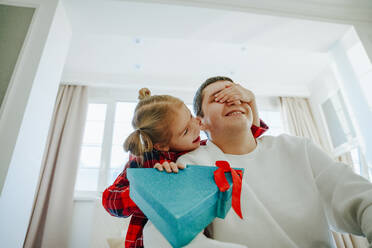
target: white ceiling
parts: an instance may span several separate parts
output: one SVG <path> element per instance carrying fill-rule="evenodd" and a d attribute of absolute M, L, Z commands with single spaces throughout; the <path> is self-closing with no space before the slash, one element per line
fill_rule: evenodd
<path fill-rule="evenodd" d="M 72 41 L 63 76 L 63 80 L 103 86 L 137 88 L 145 85 L 151 88 L 174 88 L 193 91 L 207 77 L 218 75 L 229 76 L 262 95 L 308 95 L 308 84 L 330 63 L 327 51 L 333 44 L 343 36 L 350 26 L 239 12 L 226 10 L 162 4 L 106 0 L 65 0 L 64 4 L 73 32 Z"/>

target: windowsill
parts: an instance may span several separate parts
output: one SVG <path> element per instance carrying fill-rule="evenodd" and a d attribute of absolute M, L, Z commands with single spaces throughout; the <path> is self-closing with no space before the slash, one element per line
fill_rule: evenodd
<path fill-rule="evenodd" d="M 75 191 L 73 201 L 76 202 L 89 202 L 100 201 L 101 199 L 102 192 L 92 191 Z"/>

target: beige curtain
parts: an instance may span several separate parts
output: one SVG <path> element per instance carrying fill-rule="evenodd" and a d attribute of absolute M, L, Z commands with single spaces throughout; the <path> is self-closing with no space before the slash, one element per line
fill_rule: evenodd
<path fill-rule="evenodd" d="M 61 85 L 57 97 L 50 127 L 42 164 L 37 192 L 35 196 L 34 206 L 24 244 L 25 248 L 55 247 L 62 248 L 68 246 L 68 236 L 72 215 L 74 187 L 81 143 L 86 116 L 88 102 L 87 95 L 87 88 L 83 86 Z"/>
<path fill-rule="evenodd" d="M 281 106 L 281 110 L 285 127 L 288 132 L 293 135 L 299 136 L 306 137 L 310 139 L 315 143 L 321 146 L 325 151 L 330 152 L 330 150 L 327 144 L 319 134 L 318 129 L 315 123 L 311 110 L 308 99 L 304 98 L 284 97 L 280 97 Z M 335 232 L 332 232 L 337 248 L 368 248 L 368 243 L 365 238 L 355 236 L 348 234 L 343 234 Z M 347 164 L 352 165 L 352 161 L 350 153 L 346 153 L 339 157 L 339 161 Z"/>
<path fill-rule="evenodd" d="M 318 129 L 315 123 L 308 100 L 304 98 L 286 97 L 280 97 L 281 106 L 281 110 L 285 128 L 290 134 L 303 137 L 306 137 L 310 139 L 315 143 L 320 145 L 328 151 L 330 150 L 324 143 L 318 132 Z"/>

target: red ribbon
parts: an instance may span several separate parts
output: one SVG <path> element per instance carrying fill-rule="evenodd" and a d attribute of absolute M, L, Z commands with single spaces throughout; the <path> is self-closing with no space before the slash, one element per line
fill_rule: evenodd
<path fill-rule="evenodd" d="M 242 219 L 243 219 L 241 209 L 241 204 L 240 200 L 242 183 L 242 177 L 243 173 L 242 170 L 238 170 L 232 169 L 227 161 L 216 161 L 215 166 L 219 167 L 214 173 L 214 177 L 216 184 L 220 190 L 220 191 L 224 192 L 228 190 L 230 186 L 225 176 L 225 172 L 230 172 L 232 176 L 233 183 L 232 196 L 232 207 L 238 216 Z"/>

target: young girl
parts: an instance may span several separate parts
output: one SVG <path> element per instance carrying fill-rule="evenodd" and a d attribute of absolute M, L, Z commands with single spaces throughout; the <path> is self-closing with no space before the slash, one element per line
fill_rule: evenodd
<path fill-rule="evenodd" d="M 102 201 L 103 206 L 112 216 L 121 217 L 127 217 L 132 216 L 128 229 L 125 241 L 125 247 L 134 248 L 143 247 L 143 242 L 142 231 L 148 219 L 129 197 L 129 182 L 127 178 L 127 168 L 152 168 L 156 167 L 160 170 L 164 169 L 168 172 L 173 172 L 177 173 L 179 169 L 183 169 L 184 165 L 174 163 L 178 157 L 199 147 L 206 144 L 206 140 L 200 141 L 200 122 L 197 118 L 193 117 L 186 105 L 179 99 L 168 95 L 158 95 L 150 96 L 150 91 L 144 88 L 139 91 L 139 96 L 140 102 L 137 104 L 132 122 L 134 130 L 125 141 L 124 146 L 124 150 L 130 152 L 130 158 L 123 171 L 117 178 L 114 183 L 103 192 Z M 255 138 L 259 137 L 263 133 L 269 128 L 260 120 L 260 127 L 252 126 L 252 132 Z"/>

